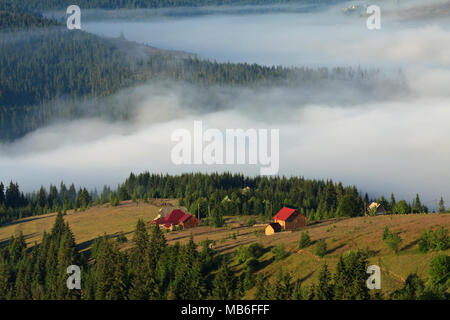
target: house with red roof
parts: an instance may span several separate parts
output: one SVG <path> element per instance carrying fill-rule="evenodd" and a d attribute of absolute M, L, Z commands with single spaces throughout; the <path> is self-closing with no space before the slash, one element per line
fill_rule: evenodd
<path fill-rule="evenodd" d="M 266 230 L 266 234 L 273 234 L 274 232 L 278 232 L 282 230 L 294 230 L 303 227 L 307 225 L 307 220 L 305 216 L 298 212 L 298 210 L 286 207 L 283 207 L 273 218 L 273 223 L 267 226 Z M 274 224 L 278 224 L 280 227 L 275 226 Z"/>
<path fill-rule="evenodd" d="M 179 224 L 184 228 L 189 228 L 198 227 L 199 223 L 199 220 L 190 214 L 188 213 L 186 213 L 180 220 Z"/>
<path fill-rule="evenodd" d="M 171 230 L 175 227 L 182 226 L 180 227 L 187 228 L 198 227 L 199 221 L 195 217 L 188 213 L 186 213 L 179 209 L 175 209 L 170 212 L 166 217 L 159 218 L 152 221 L 151 224 L 157 224 Z"/>

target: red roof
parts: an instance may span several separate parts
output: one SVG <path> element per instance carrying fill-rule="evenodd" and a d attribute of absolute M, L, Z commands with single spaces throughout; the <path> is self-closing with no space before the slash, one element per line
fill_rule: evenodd
<path fill-rule="evenodd" d="M 295 212 L 296 212 L 296 209 L 288 208 L 289 207 L 284 207 L 272 218 L 275 219 L 285 221 Z"/>
<path fill-rule="evenodd" d="M 169 225 L 173 224 L 176 225 L 182 221 L 182 218 L 184 218 L 186 214 L 182 210 L 178 209 L 175 210 L 171 211 L 166 217 L 157 219 L 157 220 L 154 221 L 159 224 Z"/>
<path fill-rule="evenodd" d="M 191 214 L 187 213 L 178 221 L 182 223 L 183 223 L 191 217 Z"/>

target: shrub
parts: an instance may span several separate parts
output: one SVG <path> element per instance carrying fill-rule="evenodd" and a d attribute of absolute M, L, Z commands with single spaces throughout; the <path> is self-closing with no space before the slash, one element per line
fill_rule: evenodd
<path fill-rule="evenodd" d="M 449 247 L 450 241 L 448 234 L 448 230 L 446 228 L 442 227 L 441 227 L 435 231 L 435 246 L 436 250 L 445 250 Z"/>
<path fill-rule="evenodd" d="M 382 240 L 384 240 L 388 239 L 391 234 L 392 234 L 389 228 L 389 226 L 385 226 L 382 237 Z"/>
<path fill-rule="evenodd" d="M 392 232 L 390 230 L 388 226 L 386 226 L 383 232 L 382 239 L 385 243 L 388 248 L 392 250 L 396 253 L 399 251 L 400 245 L 402 241 L 402 240 L 399 235 Z"/>
<path fill-rule="evenodd" d="M 448 231 L 445 227 L 441 227 L 435 231 L 428 230 L 423 233 L 419 239 L 419 248 L 420 252 L 425 253 L 433 249 L 438 250 L 446 250 L 449 246 L 449 240 Z"/>
<path fill-rule="evenodd" d="M 250 227 L 256 224 L 256 220 L 253 218 L 252 218 L 247 221 L 246 226 Z"/>
<path fill-rule="evenodd" d="M 252 273 L 257 269 L 259 265 L 259 261 L 256 258 L 252 257 L 245 262 L 243 269 L 247 272 Z"/>
<path fill-rule="evenodd" d="M 261 244 L 257 243 L 253 243 L 247 246 L 240 246 L 236 253 L 237 255 L 237 259 L 238 263 L 243 263 L 252 258 L 256 259 L 260 257 L 263 253 L 263 248 Z"/>
<path fill-rule="evenodd" d="M 307 247 L 311 245 L 311 240 L 308 231 L 304 232 L 302 232 L 300 238 L 299 244 L 299 248 L 302 249 Z"/>
<path fill-rule="evenodd" d="M 423 281 L 415 274 L 409 274 L 405 281 L 404 287 L 400 289 L 393 292 L 390 297 L 393 300 L 422 300 L 423 294 L 425 287 Z"/>
<path fill-rule="evenodd" d="M 450 276 L 450 256 L 448 255 L 443 254 L 435 257 L 431 260 L 429 268 L 429 272 L 431 279 L 432 282 L 437 283 L 441 282 L 442 283 L 446 283 L 448 280 Z"/>
<path fill-rule="evenodd" d="M 396 234 L 392 233 L 385 241 L 386 244 L 388 248 L 392 250 L 396 253 L 399 251 L 402 240 L 398 234 Z"/>
<path fill-rule="evenodd" d="M 263 255 L 264 251 L 264 250 L 262 245 L 258 243 L 253 243 L 248 246 L 248 248 L 249 256 L 251 257 L 258 258 Z"/>
<path fill-rule="evenodd" d="M 274 255 L 275 261 L 279 261 L 287 257 L 289 254 L 290 253 L 286 252 L 284 244 L 279 244 L 274 247 L 273 247 L 271 251 Z"/>
<path fill-rule="evenodd" d="M 319 239 L 321 240 L 318 240 L 315 246 L 315 254 L 320 257 L 326 256 L 325 255 L 327 251 L 327 247 L 326 243 L 324 239 Z"/>
<path fill-rule="evenodd" d="M 435 235 L 433 231 L 432 230 L 428 230 L 424 232 L 419 239 L 418 245 L 419 247 L 419 251 L 423 253 L 425 253 L 432 249 L 434 247 L 435 239 Z"/>

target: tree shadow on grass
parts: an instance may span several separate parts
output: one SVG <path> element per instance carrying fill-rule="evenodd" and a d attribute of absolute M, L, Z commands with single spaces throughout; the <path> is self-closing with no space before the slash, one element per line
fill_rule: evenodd
<path fill-rule="evenodd" d="M 332 253 L 345 246 L 347 244 L 343 243 L 339 245 L 333 248 L 334 249 L 327 250 L 326 255 L 327 253 L 327 255 Z"/>
<path fill-rule="evenodd" d="M 257 272 L 263 269 L 275 261 L 275 259 L 276 258 L 272 257 L 271 258 L 260 261 L 254 271 L 255 272 Z"/>
<path fill-rule="evenodd" d="M 20 220 L 9 222 L 2 224 L 0 224 L 0 227 L 5 227 L 14 225 L 18 225 L 32 221 L 43 219 L 45 219 L 49 217 L 49 215 L 45 214 L 47 215 L 39 215 L 30 217 L 26 217 Z"/>
<path fill-rule="evenodd" d="M 402 251 L 407 250 L 411 248 L 419 242 L 418 238 L 417 240 L 415 240 L 406 245 L 398 251 Z"/>
<path fill-rule="evenodd" d="M 82 242 L 77 245 L 77 250 L 79 251 L 83 251 L 85 250 L 90 252 L 91 250 L 88 248 L 92 247 L 96 240 L 106 237 L 108 239 L 115 239 L 119 237 L 119 236 L 132 234 L 135 231 L 131 231 L 129 232 L 117 232 L 113 234 L 104 234 L 106 235 L 99 236 L 90 240 Z"/>
<path fill-rule="evenodd" d="M 300 282 L 303 282 L 311 277 L 315 272 L 316 271 L 312 271 L 305 276 L 298 279 Z"/>

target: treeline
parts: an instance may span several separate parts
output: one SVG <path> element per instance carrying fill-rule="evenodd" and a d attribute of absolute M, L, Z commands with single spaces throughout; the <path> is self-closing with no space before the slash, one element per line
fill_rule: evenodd
<path fill-rule="evenodd" d="M 370 293 L 366 284 L 367 277 L 368 251 L 348 252 L 340 257 L 334 275 L 329 271 L 327 265 L 323 265 L 319 273 L 318 281 L 309 287 L 302 284 L 302 280 L 293 281 L 292 276 L 280 270 L 272 282 L 263 274 L 255 274 L 256 268 L 247 263 L 239 275 L 230 268 L 229 257 L 217 254 L 215 250 L 210 248 L 208 241 L 203 242 L 199 251 L 192 238 L 186 245 L 168 245 L 163 232 L 157 225 L 153 226 L 150 235 L 143 221 L 138 220 L 133 239 L 133 247 L 127 251 L 120 251 L 117 240 L 104 236 L 96 240 L 90 251 L 79 252 L 69 225 L 65 223 L 62 214 L 58 214 L 53 227 L 50 233 L 44 233 L 41 244 L 27 249 L 22 233 L 17 238 L 12 237 L 7 245 L 0 249 L 0 299 L 19 299 L 23 300 L 56 299 L 115 300 L 131 299 L 136 300 L 154 300 L 158 299 L 189 300 L 214 299 L 219 300 L 240 299 L 256 286 L 254 299 L 332 300 L 377 299 L 447 299 L 449 255 L 440 255 L 434 258 L 430 265 L 430 281 L 426 284 L 415 274 L 409 275 L 403 288 L 396 291 L 389 296 L 383 296 L 380 292 Z M 80 266 L 81 290 L 71 290 L 67 288 L 67 268 L 70 264 Z"/>
<path fill-rule="evenodd" d="M 284 206 L 296 208 L 310 220 L 317 220 L 339 216 L 356 216 L 364 214 L 364 202 L 356 187 L 344 187 L 341 182 L 336 184 L 332 181 L 310 180 L 299 177 L 258 177 L 252 178 L 237 174 L 226 173 L 202 174 L 184 174 L 176 176 L 150 174 L 146 172 L 137 176 L 133 174 L 119 187 L 118 194 L 119 199 L 174 198 L 180 199 L 180 205 L 187 207 L 190 212 L 216 226 L 222 226 L 224 215 L 258 215 L 270 218 Z"/>
<path fill-rule="evenodd" d="M 345 186 L 340 182 L 336 183 L 331 180 L 312 180 L 301 177 L 256 177 L 252 178 L 237 174 L 226 173 L 200 174 L 184 174 L 177 176 L 151 174 L 147 172 L 139 175 L 130 174 L 129 178 L 119 187 L 117 192 L 104 191 L 100 197 L 101 201 L 106 202 L 115 199 L 120 200 L 158 198 L 180 198 L 180 204 L 188 208 L 190 212 L 202 218 L 206 218 L 212 224 L 218 226 L 223 225 L 223 215 L 259 215 L 267 217 L 272 217 L 284 206 L 296 208 L 311 221 L 339 217 L 352 217 L 365 215 L 371 200 L 366 193 L 363 197 L 355 186 Z M 418 194 L 411 209 L 399 212 L 395 211 L 391 213 L 422 213 L 429 212 L 427 208 L 421 204 Z M 407 203 L 403 200 L 399 203 Z"/>
<path fill-rule="evenodd" d="M 48 190 L 43 186 L 37 191 L 25 195 L 19 190 L 19 186 L 11 181 L 7 188 L 0 181 L 0 224 L 29 216 L 55 212 L 64 212 L 68 210 L 84 210 L 93 205 L 108 203 L 114 206 L 125 200 L 137 201 L 158 198 L 175 198 L 193 214 L 202 219 L 204 223 L 220 227 L 224 222 L 223 217 L 231 215 L 258 215 L 264 217 L 272 217 L 284 206 L 296 208 L 311 221 L 340 217 L 353 217 L 368 214 L 368 206 L 372 201 L 367 194 L 362 195 L 355 186 L 345 186 L 340 182 L 336 183 L 331 180 L 313 180 L 300 177 L 247 177 L 241 174 L 221 173 L 204 174 L 200 173 L 183 174 L 175 176 L 145 173 L 137 175 L 131 173 L 124 183 L 113 189 L 106 185 L 101 192 L 91 191 L 81 187 L 77 190 L 72 183 L 68 188 L 62 181 L 59 187 L 51 184 Z M 410 205 L 404 200 L 396 202 L 393 193 L 389 204 L 384 197 L 374 200 L 384 205 L 388 212 L 394 214 L 427 213 L 429 208 L 421 204 L 419 194 Z M 444 202 L 441 198 L 439 212 L 446 212 Z M 408 207 L 404 210 L 396 210 L 404 205 Z"/>
<path fill-rule="evenodd" d="M 41 15 L 32 13 L 22 13 L 11 11 L 0 11 L 0 30 L 3 32 L 11 31 L 24 30 L 34 28 L 48 27 L 60 25 L 57 21 L 50 19 L 43 18 Z"/>
<path fill-rule="evenodd" d="M 299 3 L 312 3 L 329 4 L 338 2 L 340 0 L 78 0 L 76 4 L 82 8 L 120 9 L 125 8 L 129 9 L 142 8 L 184 7 L 192 7 L 226 5 L 263 5 L 276 4 Z M 6 3 L 0 3 L 0 9 L 28 11 L 42 11 L 50 9 L 64 9 L 73 4 L 70 0 L 11 0 Z"/>
<path fill-rule="evenodd" d="M 77 191 L 72 183 L 68 189 L 62 181 L 59 189 L 51 184 L 48 192 L 45 187 L 41 187 L 39 191 L 24 195 L 20 190 L 18 184 L 11 182 L 7 187 L 0 181 L 0 225 L 19 219 L 31 216 L 39 215 L 52 212 L 64 212 L 68 210 L 84 210 L 92 204 L 96 196 L 95 192 L 91 193 L 85 188 L 81 188 Z"/>

